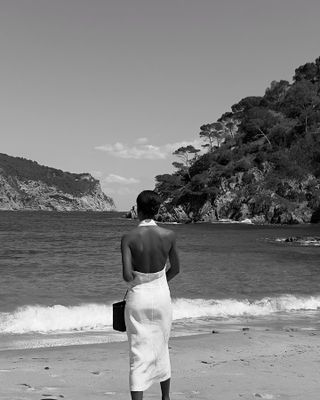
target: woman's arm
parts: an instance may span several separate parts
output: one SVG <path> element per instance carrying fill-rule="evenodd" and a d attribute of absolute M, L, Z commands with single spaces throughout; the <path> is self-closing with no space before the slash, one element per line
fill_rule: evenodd
<path fill-rule="evenodd" d="M 128 235 L 124 235 L 122 238 L 121 243 L 122 264 L 123 269 L 122 270 L 123 274 L 123 278 L 126 282 L 130 282 L 134 279 L 132 265 L 132 258 L 131 251 L 129 245 L 129 240 Z"/>
<path fill-rule="evenodd" d="M 174 232 L 171 232 L 172 236 L 172 243 L 171 248 L 169 252 L 170 269 L 166 272 L 167 281 L 169 281 L 180 272 L 180 263 L 177 249 L 176 244 L 176 236 Z"/>

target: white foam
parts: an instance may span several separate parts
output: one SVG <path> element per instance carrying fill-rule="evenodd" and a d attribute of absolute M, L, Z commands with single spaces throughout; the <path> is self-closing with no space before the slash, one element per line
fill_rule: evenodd
<path fill-rule="evenodd" d="M 59 332 L 101 330 L 110 329 L 112 322 L 112 312 L 111 305 L 97 304 L 85 304 L 77 306 L 69 306 L 55 305 L 50 307 L 40 306 L 28 306 L 22 307 L 11 313 L 0 313 L 0 333 L 21 333 L 38 332 L 42 333 Z"/>
<path fill-rule="evenodd" d="M 222 317 L 226 318 L 244 316 L 260 316 L 272 314 L 276 312 L 286 312 L 304 310 L 315 310 L 320 309 L 320 296 L 302 297 L 298 297 L 290 295 L 286 295 L 272 298 L 268 297 L 256 301 L 229 299 L 214 300 L 194 299 L 178 299 L 174 301 L 174 307 L 173 311 L 174 319 L 205 317 Z"/>
<path fill-rule="evenodd" d="M 40 333 L 64 333 L 82 331 L 112 331 L 112 304 L 96 304 L 90 303 L 76 306 L 68 306 L 56 305 L 48 307 L 39 305 L 22 307 L 11 313 L 0 313 L 0 333 L 16 334 L 31 333 L 35 332 Z M 290 295 L 285 295 L 278 297 L 266 297 L 260 300 L 252 301 L 247 300 L 225 299 L 214 300 L 177 298 L 173 300 L 173 319 L 178 320 L 190 318 L 201 318 L 205 317 L 214 318 L 227 318 L 247 316 L 260 316 L 269 315 L 279 312 L 286 312 L 304 310 L 316 310 L 320 309 L 320 296 L 299 297 Z"/>

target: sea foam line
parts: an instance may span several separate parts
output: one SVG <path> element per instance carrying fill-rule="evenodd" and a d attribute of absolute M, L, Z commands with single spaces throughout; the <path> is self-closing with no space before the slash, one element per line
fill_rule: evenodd
<path fill-rule="evenodd" d="M 58 305 L 50 306 L 30 305 L 21 307 L 10 313 L 0 313 L 0 333 L 20 334 L 25 333 L 62 333 L 78 331 L 111 331 L 112 327 L 112 304 L 98 304 L 90 303 L 73 306 L 66 306 Z M 246 316 L 259 316 L 270 315 L 277 312 L 286 312 L 304 310 L 316 310 L 320 309 L 320 296 L 302 296 L 285 295 L 277 297 L 267 297 L 256 301 L 229 299 L 210 300 L 206 299 L 193 299 L 179 298 L 173 300 L 173 320 L 179 320 L 189 318 L 199 318 L 203 317 L 216 318 L 228 318 Z"/>

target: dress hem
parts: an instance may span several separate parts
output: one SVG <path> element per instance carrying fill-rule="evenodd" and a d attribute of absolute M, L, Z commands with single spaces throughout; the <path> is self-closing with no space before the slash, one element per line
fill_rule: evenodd
<path fill-rule="evenodd" d="M 135 388 L 130 387 L 130 391 L 145 391 L 149 388 L 155 383 L 160 383 L 169 379 L 171 379 L 171 374 L 167 375 L 169 376 L 163 378 L 155 379 L 149 384 L 143 387 Z"/>

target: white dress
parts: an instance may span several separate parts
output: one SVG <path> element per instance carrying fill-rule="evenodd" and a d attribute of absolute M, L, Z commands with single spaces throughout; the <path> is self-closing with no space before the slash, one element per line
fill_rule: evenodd
<path fill-rule="evenodd" d="M 153 383 L 165 381 L 171 377 L 171 371 L 168 344 L 172 320 L 172 310 L 170 293 L 166 277 L 166 265 L 164 269 L 155 273 L 143 273 L 136 271 L 134 280 L 130 282 L 126 299 L 125 316 L 126 327 L 129 344 L 130 367 L 129 380 L 130 391 L 144 391 L 150 387 Z M 152 219 L 149 223 L 144 221 L 138 226 L 156 225 Z"/>

